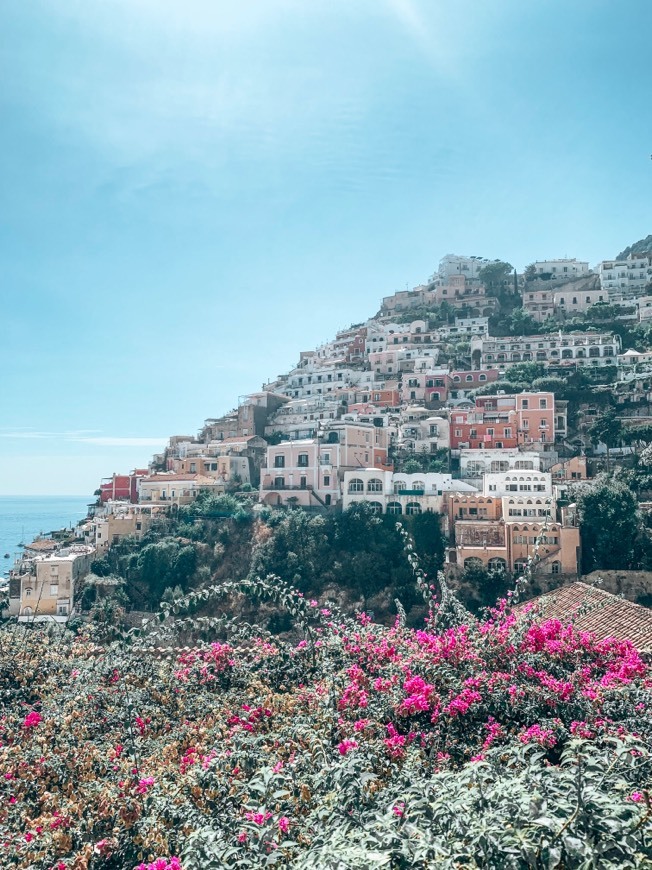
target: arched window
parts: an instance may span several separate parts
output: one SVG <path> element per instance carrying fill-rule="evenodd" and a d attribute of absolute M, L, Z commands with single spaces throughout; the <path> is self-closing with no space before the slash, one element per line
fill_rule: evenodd
<path fill-rule="evenodd" d="M 406 485 L 405 481 L 395 481 L 393 485 L 393 489 L 395 495 L 401 492 L 407 488 Z"/>
<path fill-rule="evenodd" d="M 505 560 L 499 557 L 494 557 L 489 560 L 488 564 L 488 568 L 491 570 L 505 572 L 507 567 L 507 564 Z"/>
<path fill-rule="evenodd" d="M 554 574 L 560 574 L 561 572 L 561 562 L 556 560 L 552 562 L 551 569 L 551 573 Z"/>
<path fill-rule="evenodd" d="M 24 596 L 27 597 L 31 597 L 33 591 L 32 588 L 28 587 L 24 589 Z"/>
<path fill-rule="evenodd" d="M 523 573 L 526 569 L 527 565 L 527 559 L 521 559 L 523 558 L 515 560 L 514 565 L 514 573 L 518 575 Z"/>
<path fill-rule="evenodd" d="M 487 378 L 485 374 L 480 374 L 479 377 L 479 381 L 483 382 L 486 381 Z"/>
<path fill-rule="evenodd" d="M 466 382 L 472 382 L 473 378 L 474 377 L 470 374 L 465 377 Z"/>
<path fill-rule="evenodd" d="M 368 481 L 367 487 L 367 491 L 370 492 L 377 493 L 382 492 L 383 488 L 382 481 L 379 479 L 375 478 Z"/>
<path fill-rule="evenodd" d="M 413 490 L 425 491 L 425 482 L 421 480 L 416 480 L 414 481 L 413 481 L 410 488 Z"/>
<path fill-rule="evenodd" d="M 402 514 L 402 505 L 398 502 L 389 502 L 387 506 L 387 513 L 393 515 L 398 515 Z"/>
<path fill-rule="evenodd" d="M 371 501 L 367 503 L 371 512 L 375 514 L 382 514 L 382 503 L 375 501 Z"/>
<path fill-rule="evenodd" d="M 405 511 L 407 515 L 416 515 L 422 513 L 421 505 L 416 502 L 409 502 L 406 506 L 406 511 Z"/>
<path fill-rule="evenodd" d="M 349 486 L 349 490 L 348 488 L 349 493 L 358 493 L 364 491 L 364 484 L 361 479 L 355 478 L 350 481 Z"/>
<path fill-rule="evenodd" d="M 31 616 L 33 612 L 32 608 L 30 607 L 24 607 L 21 612 L 23 616 Z"/>

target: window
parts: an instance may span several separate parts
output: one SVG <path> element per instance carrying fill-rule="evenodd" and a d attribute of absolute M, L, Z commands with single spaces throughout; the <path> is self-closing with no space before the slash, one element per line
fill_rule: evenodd
<path fill-rule="evenodd" d="M 274 480 L 274 486 L 277 488 L 284 488 L 285 484 L 285 480 L 284 477 L 276 477 Z"/>
<path fill-rule="evenodd" d="M 276 455 L 274 458 L 274 467 L 279 468 L 284 468 L 285 466 L 285 456 L 283 455 Z"/>
<path fill-rule="evenodd" d="M 24 596 L 27 597 L 31 597 L 33 591 L 32 588 L 29 587 L 24 590 Z"/>
<path fill-rule="evenodd" d="M 479 381 L 486 381 L 486 379 L 487 379 L 485 374 L 480 374 L 479 377 Z"/>
<path fill-rule="evenodd" d="M 403 481 L 396 481 L 393 486 L 393 490 L 395 494 L 397 494 L 406 489 L 406 483 Z"/>
<path fill-rule="evenodd" d="M 361 479 L 355 478 L 350 481 L 349 486 L 349 490 L 348 488 L 349 493 L 360 493 L 364 491 L 364 484 Z"/>
<path fill-rule="evenodd" d="M 402 505 L 398 502 L 390 502 L 387 506 L 387 513 L 393 515 L 398 515 L 402 514 Z"/>
<path fill-rule="evenodd" d="M 305 476 L 301 476 L 300 479 L 300 488 L 302 489 L 306 489 L 307 485 L 307 477 Z"/>
<path fill-rule="evenodd" d="M 522 408 L 524 409 L 528 409 L 529 405 L 529 400 L 525 399 L 524 399 L 522 401 Z"/>
<path fill-rule="evenodd" d="M 330 475 L 325 475 L 323 478 L 323 484 L 325 487 L 330 486 Z"/>
<path fill-rule="evenodd" d="M 406 506 L 406 515 L 414 515 L 421 514 L 422 510 L 420 504 L 416 502 L 409 502 Z"/>
<path fill-rule="evenodd" d="M 54 597 L 58 596 L 58 588 L 59 590 L 58 584 L 52 583 L 50 585 L 50 597 Z"/>
<path fill-rule="evenodd" d="M 368 481 L 367 490 L 369 492 L 378 493 L 382 492 L 383 488 L 382 481 L 375 478 Z"/>
<path fill-rule="evenodd" d="M 298 467 L 303 468 L 307 468 L 309 463 L 309 455 L 306 453 L 302 453 L 298 455 L 298 459 L 297 463 Z"/>
<path fill-rule="evenodd" d="M 547 399 L 542 397 L 539 401 L 539 405 L 540 409 L 547 409 Z"/>

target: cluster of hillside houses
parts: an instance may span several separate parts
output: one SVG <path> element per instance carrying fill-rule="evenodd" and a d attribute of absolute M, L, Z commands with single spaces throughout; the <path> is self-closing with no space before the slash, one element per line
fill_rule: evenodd
<path fill-rule="evenodd" d="M 523 570 L 537 547 L 537 572 L 577 577 L 579 569 L 580 535 L 569 485 L 587 481 L 587 463 L 583 455 L 558 454 L 567 434 L 567 406 L 550 391 L 474 395 L 479 388 L 500 380 L 514 364 L 540 362 L 548 374 L 559 375 L 585 367 L 617 366 L 618 380 L 630 390 L 652 371 L 652 354 L 621 353 L 619 336 L 598 331 L 563 331 L 563 312 L 584 311 L 596 303 L 632 301 L 643 320 L 652 298 L 643 294 L 652 279 L 652 255 L 602 263 L 591 273 L 587 263 L 566 259 L 534 264 L 536 274 L 521 286 L 524 309 L 538 321 L 562 313 L 558 330 L 547 334 L 513 337 L 490 337 L 488 323 L 497 303 L 478 277 L 488 261 L 473 257 L 445 256 L 429 284 L 385 298 L 378 316 L 340 331 L 331 341 L 301 355 L 293 370 L 263 384 L 261 391 L 242 398 L 237 408 L 223 417 L 208 419 L 197 436 L 173 436 L 163 454 L 154 456 L 149 467 L 102 481 L 98 502 L 68 548 L 41 541 L 26 549 L 10 578 L 10 613 L 29 620 L 37 613 L 65 621 L 73 604 L 75 582 L 87 571 L 91 560 L 123 536 L 142 536 L 156 516 L 194 500 L 200 492 L 241 492 L 262 506 L 335 511 L 364 501 L 373 512 L 401 517 L 428 511 L 440 514 L 449 539 L 448 562 L 463 568 L 475 563 L 517 574 Z M 453 322 L 432 330 L 424 317 L 409 318 L 410 310 L 435 309 L 445 301 L 457 314 Z M 467 342 L 466 366 L 451 364 L 450 342 Z M 442 458 L 447 473 L 429 470 Z"/>

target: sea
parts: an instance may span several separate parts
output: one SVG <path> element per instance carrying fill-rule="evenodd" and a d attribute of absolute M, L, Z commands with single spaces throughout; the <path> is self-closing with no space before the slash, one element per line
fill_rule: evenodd
<path fill-rule="evenodd" d="M 89 504 L 94 502 L 94 496 L 0 496 L 0 575 L 4 575 L 10 568 L 21 551 L 20 543 L 28 543 L 41 534 L 47 535 L 51 531 L 73 526 L 86 516 Z M 9 558 L 4 558 L 5 554 L 9 554 Z"/>

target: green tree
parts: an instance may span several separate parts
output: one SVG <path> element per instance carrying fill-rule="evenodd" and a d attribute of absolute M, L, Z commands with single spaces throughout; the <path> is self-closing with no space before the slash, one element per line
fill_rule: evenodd
<path fill-rule="evenodd" d="M 596 446 L 600 443 L 604 443 L 607 448 L 607 470 L 610 470 L 610 450 L 618 444 L 622 440 L 623 432 L 623 428 L 614 408 L 609 408 L 606 412 L 595 420 L 589 427 L 587 433 L 592 443 Z"/>
<path fill-rule="evenodd" d="M 522 308 L 515 308 L 506 320 L 510 335 L 535 335 L 540 333 L 540 324 L 536 322 L 532 316 Z"/>
<path fill-rule="evenodd" d="M 512 265 L 504 261 L 497 260 L 488 264 L 479 271 L 479 277 L 481 281 L 485 286 L 489 295 L 498 297 L 503 296 L 505 292 L 505 288 L 510 282 L 511 275 L 513 271 Z"/>
<path fill-rule="evenodd" d="M 582 569 L 585 574 L 597 569 L 612 570 L 625 570 L 637 567 L 641 559 L 640 545 L 642 533 L 642 522 L 637 500 L 631 489 L 622 481 L 602 474 L 596 480 L 594 486 L 580 494 L 577 500 L 580 523 L 582 550 Z"/>
<path fill-rule="evenodd" d="M 421 566 L 429 578 L 435 578 L 437 574 L 443 567 L 445 556 L 446 540 L 442 531 L 440 514 L 425 512 L 414 516 L 411 526 L 411 530 L 414 541 L 415 550 L 420 560 Z"/>
<path fill-rule="evenodd" d="M 529 282 L 536 279 L 537 274 L 536 269 L 535 263 L 531 263 L 526 266 L 524 273 L 525 282 Z"/>

